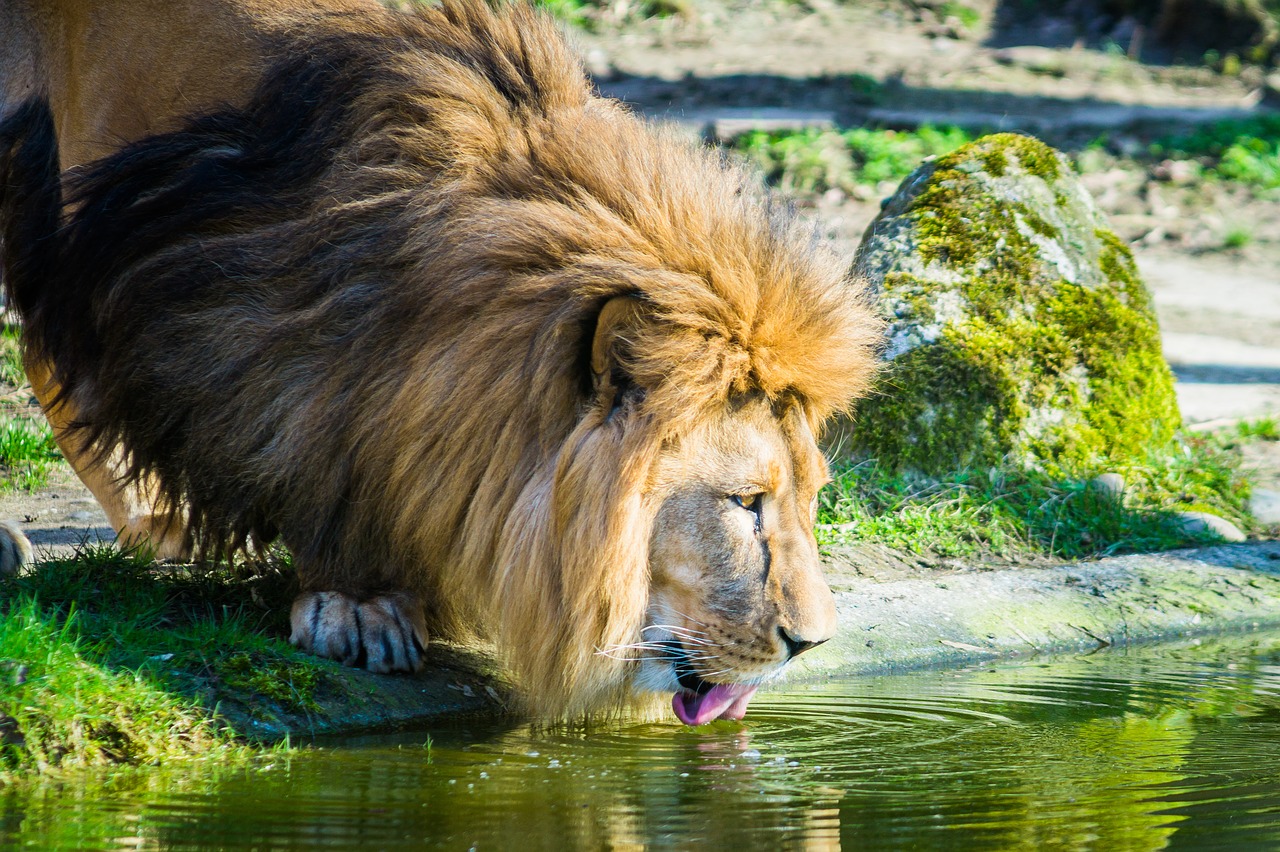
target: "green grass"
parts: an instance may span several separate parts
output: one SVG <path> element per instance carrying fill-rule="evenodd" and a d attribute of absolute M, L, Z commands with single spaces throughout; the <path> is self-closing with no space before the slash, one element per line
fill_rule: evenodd
<path fill-rule="evenodd" d="M 1280 115 L 1267 114 L 1247 119 L 1222 121 L 1204 125 L 1188 133 L 1158 139 L 1149 148 L 1153 158 L 1194 159 L 1203 164 L 1205 174 L 1222 180 L 1238 182 L 1262 189 L 1280 188 Z"/>
<path fill-rule="evenodd" d="M 956 18 L 965 29 L 973 29 L 981 23 L 982 17 L 980 12 L 964 3 L 948 0 L 938 9 L 938 15 L 941 19 Z"/>
<path fill-rule="evenodd" d="M 33 420 L 23 417 L 0 418 L 0 490 L 34 490 L 44 485 L 53 466 L 61 461 L 62 455 L 54 440 L 51 429 L 45 420 Z"/>
<path fill-rule="evenodd" d="M 754 131 L 743 135 L 731 145 L 762 171 L 769 183 L 792 195 L 803 196 L 821 193 L 833 188 L 850 191 L 859 186 L 877 187 L 884 181 L 899 182 L 929 157 L 944 155 L 981 135 L 958 128 L 925 126 L 913 131 L 860 128 L 845 130 Z M 1265 115 L 1254 118 L 1210 123 L 1183 134 L 1156 138 L 1137 159 L 1144 163 L 1169 159 L 1189 162 L 1193 178 L 1238 183 L 1262 190 L 1280 188 L 1280 115 Z M 1109 139 L 1104 135 L 1074 149 L 1073 157 L 1082 174 L 1101 167 L 1095 160 L 1108 161 Z M 1240 248 L 1253 238 L 1245 228 L 1232 228 L 1223 239 L 1228 248 Z"/>
<path fill-rule="evenodd" d="M 0 491 L 37 489 L 46 483 L 50 469 L 61 460 L 62 456 L 54 441 L 51 429 L 43 418 L 7 413 L 0 415 Z M 0 329 L 0 389 L 5 387 L 20 391 L 26 388 L 26 378 L 22 363 L 19 328 L 11 324 L 4 324 Z"/>
<path fill-rule="evenodd" d="M 321 665 L 282 642 L 290 581 L 282 571 L 252 577 L 231 569 L 158 569 L 143 557 L 104 546 L 87 547 L 74 557 L 39 564 L 30 574 L 0 580 L 0 732 L 0 779 L 51 770 L 108 765 L 147 765 L 194 758 L 240 759 L 250 754 L 233 731 L 217 719 L 212 695 L 241 701 L 250 717 L 309 712 L 323 680 Z"/>
<path fill-rule="evenodd" d="M 913 132 L 859 128 L 841 132 L 814 129 L 774 132 L 755 131 L 744 135 L 734 143 L 734 148 L 760 169 L 770 183 L 791 194 L 821 193 L 833 188 L 849 191 L 860 185 L 874 187 L 886 181 L 897 181 L 911 173 L 925 158 L 945 154 L 973 140 L 969 134 L 958 128 L 925 126 Z"/>
<path fill-rule="evenodd" d="M 1056 479 L 1033 471 L 967 471 L 936 478 L 888 473 L 871 460 L 847 461 L 834 465 L 834 482 L 822 493 L 819 516 L 820 543 L 871 542 L 914 553 L 955 558 L 1024 558 L 1032 556 L 1079 559 L 1134 552 L 1149 552 L 1215 541 L 1211 535 L 1188 535 L 1179 529 L 1173 513 L 1181 510 L 1212 511 L 1248 530 L 1252 524 L 1247 509 L 1249 491 L 1233 443 L 1218 437 L 1184 434 L 1166 451 L 1120 471 L 1128 483 L 1122 503 L 1082 481 Z"/>
<path fill-rule="evenodd" d="M 109 646 L 85 638 L 82 619 L 73 612 L 63 617 L 44 609 L 37 600 L 30 598 L 10 604 L 0 624 L 0 654 L 4 658 L 2 711 L 5 717 L 4 745 L 0 749 L 0 779 L 10 779 L 24 771 L 120 764 L 152 764 L 183 756 L 229 753 L 236 749 L 232 736 L 139 674 L 101 664 Z"/>
<path fill-rule="evenodd" d="M 572 26 L 588 29 L 593 28 L 605 14 L 612 12 L 617 15 L 618 10 L 626 9 L 619 17 L 625 20 L 639 20 L 691 14 L 693 7 L 691 0 L 639 0 L 635 2 L 616 6 L 608 0 L 533 0 L 535 6 L 545 9 L 558 19 Z"/>
<path fill-rule="evenodd" d="M 1280 441 L 1280 420 L 1270 417 L 1257 418 L 1259 419 L 1242 421 L 1236 425 L 1236 434 L 1242 439 L 1258 439 L 1268 441 Z"/>
<path fill-rule="evenodd" d="M 1223 247 L 1227 249 L 1240 249 L 1245 247 L 1253 242 L 1254 238 L 1252 229 L 1246 226 L 1240 225 L 1236 225 L 1228 228 L 1223 235 Z"/>
<path fill-rule="evenodd" d="M 544 9 L 560 20 L 572 25 L 582 27 L 587 26 L 591 19 L 591 12 L 594 5 L 583 0 L 535 0 L 535 5 Z"/>
<path fill-rule="evenodd" d="M 26 377 L 21 354 L 20 331 L 19 327 L 12 324 L 6 323 L 0 326 L 0 383 L 17 388 L 26 384 Z"/>

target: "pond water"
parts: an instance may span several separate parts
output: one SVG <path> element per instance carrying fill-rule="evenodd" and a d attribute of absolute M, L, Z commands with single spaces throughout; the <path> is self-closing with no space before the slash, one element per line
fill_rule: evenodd
<path fill-rule="evenodd" d="M 987 665 L 975 668 L 797 684 L 757 696 L 744 723 L 720 722 L 693 730 L 672 724 L 616 725 L 587 730 L 539 731 L 526 726 L 474 721 L 422 731 L 324 741 L 245 769 L 193 768 L 142 773 L 108 783 L 70 783 L 0 793 L 0 846 L 31 845 L 43 848 L 468 848 L 508 850 L 637 848 L 684 849 L 701 843 L 716 849 L 962 848 L 1138 850 L 1280 846 L 1280 632 L 1187 644 Z"/>

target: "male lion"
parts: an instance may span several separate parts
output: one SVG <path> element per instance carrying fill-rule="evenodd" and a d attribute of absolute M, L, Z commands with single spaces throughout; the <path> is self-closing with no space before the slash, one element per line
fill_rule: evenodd
<path fill-rule="evenodd" d="M 8 1 L 1 40 L 9 67 L 0 128 L 0 206 L 8 296 L 23 318 L 29 371 L 64 449 L 126 536 L 149 535 L 161 549 L 223 555 L 279 537 L 293 553 L 303 591 L 292 607 L 293 642 L 318 654 L 379 671 L 418 669 L 427 630 L 478 631 L 500 642 L 536 714 L 580 713 L 664 690 L 686 724 L 741 717 L 754 690 L 796 654 L 831 637 L 836 617 L 811 530 L 816 494 L 827 474 L 815 437 L 824 419 L 866 390 L 881 329 L 863 290 L 791 215 L 761 197 L 748 174 L 596 97 L 552 24 L 528 8 L 459 0 L 405 14 L 353 0 L 105 0 L 96 4 Z M 138 513 L 126 488 L 151 483 Z"/>

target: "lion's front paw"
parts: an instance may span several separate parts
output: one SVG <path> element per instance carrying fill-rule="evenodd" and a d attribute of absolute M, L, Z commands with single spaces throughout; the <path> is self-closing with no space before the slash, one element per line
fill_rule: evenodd
<path fill-rule="evenodd" d="M 362 601 L 338 592 L 311 592 L 296 597 L 291 610 L 291 643 L 311 653 L 339 661 L 348 666 L 362 666 L 372 672 L 417 671 L 422 668 L 427 635 L 422 606 L 408 594 L 385 595 Z"/>
<path fill-rule="evenodd" d="M 0 576 L 10 576 L 16 574 L 20 569 L 34 561 L 33 549 L 29 540 L 15 522 L 0 521 Z"/>

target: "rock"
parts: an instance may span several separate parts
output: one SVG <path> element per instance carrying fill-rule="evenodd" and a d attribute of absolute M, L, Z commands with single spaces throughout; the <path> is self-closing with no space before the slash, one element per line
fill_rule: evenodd
<path fill-rule="evenodd" d="M 1090 488 L 1101 495 L 1111 500 L 1118 502 L 1122 501 L 1126 484 L 1124 478 L 1119 473 L 1110 472 L 1094 477 L 1089 484 Z"/>
<path fill-rule="evenodd" d="M 25 744 L 25 736 L 18 724 L 17 720 L 1 711 L 0 714 L 0 746 L 12 746 L 22 748 Z"/>
<path fill-rule="evenodd" d="M 1152 176 L 1159 181 L 1168 182 L 1178 185 L 1188 185 L 1201 178 L 1202 170 L 1200 164 L 1194 160 L 1172 160 L 1166 159 L 1155 166 L 1152 170 Z"/>
<path fill-rule="evenodd" d="M 1280 491 L 1258 488 L 1254 488 L 1250 497 L 1250 511 L 1258 522 L 1265 525 L 1280 524 Z"/>
<path fill-rule="evenodd" d="M 1221 537 L 1225 542 L 1241 542 L 1246 540 L 1245 534 L 1231 522 L 1217 515 L 1211 513 L 1198 511 L 1182 511 L 1175 513 L 1176 521 L 1180 530 L 1193 535 L 1211 532 Z"/>
<path fill-rule="evenodd" d="M 1274 108 L 1280 106 L 1280 72 L 1272 72 L 1264 77 L 1261 102 L 1263 106 Z"/>
<path fill-rule="evenodd" d="M 856 452 L 876 458 L 887 467 L 930 473 L 1007 464 L 1056 472 L 1090 472 L 1144 457 L 1151 448 L 1167 444 L 1180 423 L 1171 374 L 1162 354 L 1152 302 L 1126 245 L 1115 236 L 1062 155 L 1032 137 L 1000 133 L 983 138 L 922 167 L 906 179 L 866 231 L 854 268 L 877 287 L 890 324 L 881 394 L 863 402 L 846 442 Z"/>

